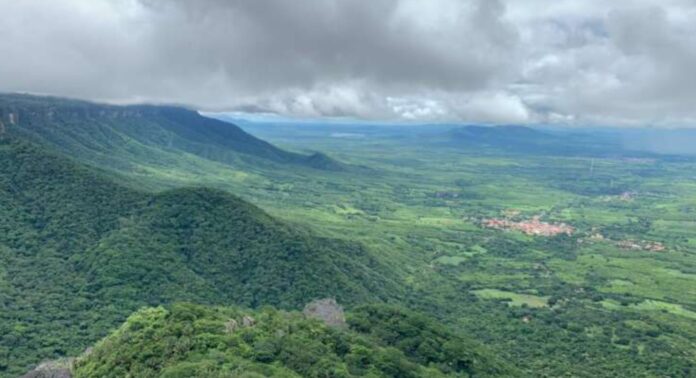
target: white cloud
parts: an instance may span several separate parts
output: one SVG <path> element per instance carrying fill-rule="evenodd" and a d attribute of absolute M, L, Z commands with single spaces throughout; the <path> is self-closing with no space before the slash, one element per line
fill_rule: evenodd
<path fill-rule="evenodd" d="M 696 119 L 696 74 L 696 3 L 690 0 L 642 0 L 614 2 L 595 0 L 428 0 L 326 0 L 322 1 L 132 0 L 0 0 L 0 82 L 2 90 L 38 92 L 123 103 L 141 101 L 182 103 L 208 110 L 275 112 L 287 116 L 310 117 L 336 116 L 388 120 L 506 123 L 532 123 L 692 125 Z"/>

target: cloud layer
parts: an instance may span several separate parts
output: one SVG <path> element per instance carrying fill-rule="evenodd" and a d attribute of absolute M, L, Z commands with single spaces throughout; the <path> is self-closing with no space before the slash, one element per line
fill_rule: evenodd
<path fill-rule="evenodd" d="M 696 74 L 696 3 L 689 0 L 637 0 L 629 2 L 609 2 L 597 0 L 427 0 L 252 0 L 92 0 L 0 0 L 0 90 L 53 94 L 120 103 L 147 102 L 181 103 L 210 111 L 271 112 L 289 116 L 308 117 L 338 116 L 380 120 L 481 122 L 486 123 L 546 123 L 679 126 L 692 125 L 696 118 Z"/>

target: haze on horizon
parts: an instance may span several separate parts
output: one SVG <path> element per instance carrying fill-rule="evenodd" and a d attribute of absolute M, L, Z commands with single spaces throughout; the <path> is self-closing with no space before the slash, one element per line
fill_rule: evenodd
<path fill-rule="evenodd" d="M 264 113 L 303 118 L 341 117 L 394 122 L 444 122 L 679 127 L 693 126 L 696 119 L 696 74 L 696 2 L 685 0 L 645 0 L 610 2 L 595 0 L 470 0 L 393 0 L 261 1 L 63 0 L 0 0 L 0 91 L 38 93 L 117 103 L 151 102 L 184 104 L 206 111 Z"/>

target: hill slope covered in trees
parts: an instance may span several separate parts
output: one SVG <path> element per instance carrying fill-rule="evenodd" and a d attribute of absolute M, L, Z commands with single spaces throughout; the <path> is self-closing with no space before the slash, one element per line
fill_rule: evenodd
<path fill-rule="evenodd" d="M 154 194 L 132 190 L 116 183 L 106 176 L 16 136 L 3 133 L 0 139 L 0 246 L 0 376 L 15 376 L 41 360 L 74 354 L 99 338 L 137 308 L 182 300 L 216 304 L 238 304 L 247 306 L 274 305 L 284 308 L 295 308 L 314 298 L 334 296 L 345 303 L 368 302 L 400 295 L 389 271 L 376 262 L 361 245 L 315 237 L 310 231 L 290 226 L 274 219 L 256 207 L 224 192 L 200 188 L 181 189 Z"/>
<path fill-rule="evenodd" d="M 198 112 L 179 107 L 142 105 L 130 106 L 105 105 L 81 101 L 57 98 L 10 94 L 0 95 L 0 122 L 6 133 L 20 135 L 40 144 L 49 146 L 93 165 L 119 169 L 137 169 L 139 163 L 156 163 L 161 164 L 182 154 L 188 154 L 223 164 L 254 169 L 261 167 L 295 166 L 324 170 L 341 170 L 345 168 L 342 164 L 320 153 L 306 155 L 285 151 L 247 133 L 233 124 L 201 116 Z"/>
<path fill-rule="evenodd" d="M 450 333 L 427 317 L 398 308 L 381 305 L 360 306 L 348 315 L 348 329 L 329 327 L 317 320 L 308 319 L 296 312 L 283 312 L 268 307 L 258 312 L 226 307 L 209 307 L 187 304 L 176 304 L 172 306 L 142 309 L 131 316 L 122 326 L 74 363 L 74 377 L 228 377 L 232 376 L 249 377 L 273 376 L 290 377 L 355 377 L 359 376 L 382 377 L 493 377 L 518 376 L 519 372 L 473 343 Z"/>

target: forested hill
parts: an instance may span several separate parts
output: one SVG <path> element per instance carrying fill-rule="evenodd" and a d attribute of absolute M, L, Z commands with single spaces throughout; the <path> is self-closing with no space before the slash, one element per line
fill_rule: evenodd
<path fill-rule="evenodd" d="M 21 135 L 41 144 L 47 145 L 85 161 L 94 163 L 99 166 L 123 168 L 138 160 L 156 159 L 161 151 L 179 151 L 226 164 L 242 164 L 263 165 L 274 164 L 302 166 L 324 170 L 341 170 L 345 167 L 340 163 L 321 154 L 306 155 L 285 151 L 247 133 L 233 124 L 201 116 L 198 112 L 179 107 L 146 105 L 124 106 L 107 105 L 59 98 L 12 94 L 0 95 L 0 132 Z"/>
<path fill-rule="evenodd" d="M 155 194 L 136 191 L 117 184 L 107 177 L 6 131 L 0 137 L 0 304 L 0 376 L 14 377 L 42 360 L 76 354 L 123 321 L 128 314 L 140 307 L 183 300 L 215 304 L 237 304 L 254 307 L 269 304 L 284 308 L 297 308 L 313 298 L 332 296 L 347 304 L 399 297 L 400 293 L 388 270 L 376 262 L 361 245 L 315 237 L 311 232 L 295 228 L 274 219 L 256 207 L 230 194 L 202 188 L 182 189 Z"/>
<path fill-rule="evenodd" d="M 361 306 L 348 313 L 347 323 L 337 323 L 332 326 L 297 312 L 280 311 L 267 307 L 260 311 L 226 307 L 208 307 L 179 303 L 172 306 L 143 309 L 132 315 L 120 328 L 77 359 L 64 361 L 62 370 L 76 377 L 223 377 L 392 377 L 396 378 L 437 377 L 504 377 L 521 376 L 518 371 L 477 344 L 451 333 L 427 317 L 399 308 L 382 305 Z"/>

